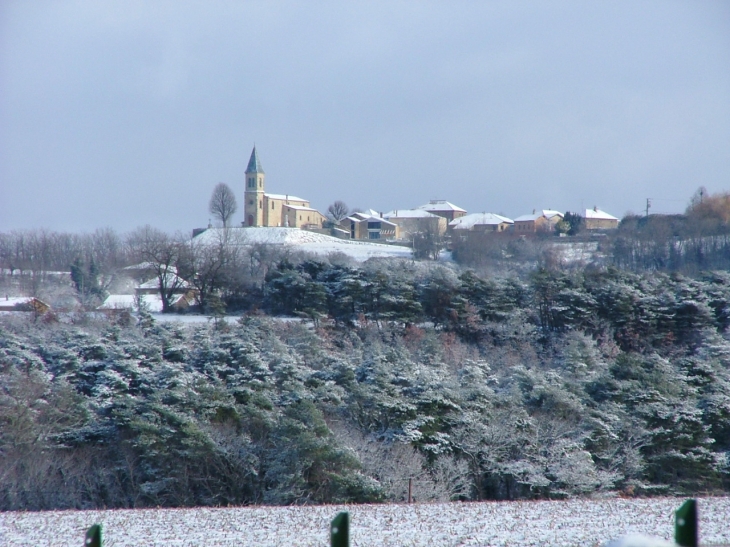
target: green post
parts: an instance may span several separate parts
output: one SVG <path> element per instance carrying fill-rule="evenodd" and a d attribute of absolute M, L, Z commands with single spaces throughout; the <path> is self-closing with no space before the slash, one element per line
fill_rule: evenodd
<path fill-rule="evenodd" d="M 697 507 L 696 500 L 689 498 L 675 513 L 675 543 L 682 547 L 698 547 Z"/>
<path fill-rule="evenodd" d="M 349 512 L 341 512 L 332 520 L 331 527 L 331 547 L 349 547 Z"/>
<path fill-rule="evenodd" d="M 85 547 L 102 547 L 102 528 L 100 524 L 94 524 L 87 530 L 85 540 Z"/>

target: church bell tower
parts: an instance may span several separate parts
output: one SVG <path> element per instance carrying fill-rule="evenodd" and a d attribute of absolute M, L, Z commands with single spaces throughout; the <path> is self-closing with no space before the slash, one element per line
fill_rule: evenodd
<path fill-rule="evenodd" d="M 246 226 L 265 226 L 264 192 L 265 184 L 265 174 L 262 168 L 257 152 L 256 148 L 254 145 L 245 174 L 245 205 L 244 209 Z"/>

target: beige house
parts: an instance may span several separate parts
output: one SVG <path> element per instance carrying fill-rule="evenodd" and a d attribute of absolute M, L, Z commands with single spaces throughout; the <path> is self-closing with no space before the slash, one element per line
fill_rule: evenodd
<path fill-rule="evenodd" d="M 448 226 L 450 230 L 464 230 L 484 232 L 493 232 L 500 233 L 511 229 L 514 225 L 514 221 L 506 217 L 492 213 L 473 213 L 458 218 L 450 222 Z"/>
<path fill-rule="evenodd" d="M 273 194 L 265 192 L 265 175 L 255 147 L 254 147 L 245 173 L 246 177 L 244 199 L 244 212 L 245 218 L 243 225 L 247 227 L 272 227 L 321 228 L 326 217 L 315 209 L 311 208 L 309 201 L 289 194 Z"/>
<path fill-rule="evenodd" d="M 444 234 L 447 228 L 447 221 L 444 217 L 436 215 L 422 209 L 409 209 L 405 210 L 397 210 L 391 211 L 383 215 L 383 218 L 398 226 L 399 239 L 411 240 L 414 234 L 421 232 Z"/>
<path fill-rule="evenodd" d="M 0 299 L 0 311 L 6 312 L 9 311 L 17 311 L 34 312 L 38 314 L 44 314 L 50 310 L 50 306 L 46 303 L 34 297 L 10 297 L 6 295 L 4 299 Z"/>
<path fill-rule="evenodd" d="M 618 228 L 619 219 L 595 207 L 592 209 L 586 209 L 584 214 L 585 224 L 585 228 L 588 230 L 605 230 Z"/>
<path fill-rule="evenodd" d="M 541 232 L 549 232 L 555 230 L 555 225 L 563 219 L 564 214 L 553 210 L 545 210 L 535 211 L 534 209 L 532 214 L 520 216 L 514 219 L 514 231 L 518 234 L 527 234 Z"/>
<path fill-rule="evenodd" d="M 400 237 L 399 226 L 395 223 L 380 216 L 380 214 L 373 210 L 363 212 L 356 212 L 339 222 L 339 227 L 349 232 L 351 239 L 366 240 L 379 240 L 396 239 Z"/>
<path fill-rule="evenodd" d="M 417 208 L 423 210 L 444 218 L 449 222 L 455 219 L 463 216 L 467 214 L 467 211 L 445 200 L 432 200 L 428 203 Z"/>

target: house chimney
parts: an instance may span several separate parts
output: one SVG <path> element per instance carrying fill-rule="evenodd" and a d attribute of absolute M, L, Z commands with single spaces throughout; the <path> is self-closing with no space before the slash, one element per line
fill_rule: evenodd
<path fill-rule="evenodd" d="M 597 206 L 594 206 L 594 212 L 597 212 L 598 211 Z"/>
<path fill-rule="evenodd" d="M 535 214 L 536 213 L 536 209 L 533 209 L 532 214 Z"/>

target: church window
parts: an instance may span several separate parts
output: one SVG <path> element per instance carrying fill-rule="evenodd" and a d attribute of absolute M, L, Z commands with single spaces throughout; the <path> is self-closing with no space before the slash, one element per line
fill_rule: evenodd
<path fill-rule="evenodd" d="M 260 201 L 259 206 L 260 209 L 264 208 L 263 207 L 263 203 L 264 202 Z"/>
<path fill-rule="evenodd" d="M 272 201 L 271 206 L 272 210 L 276 209 L 275 208 L 275 202 Z"/>
<path fill-rule="evenodd" d="M 254 205 L 254 200 L 252 199 L 249 200 L 249 205 Z"/>

